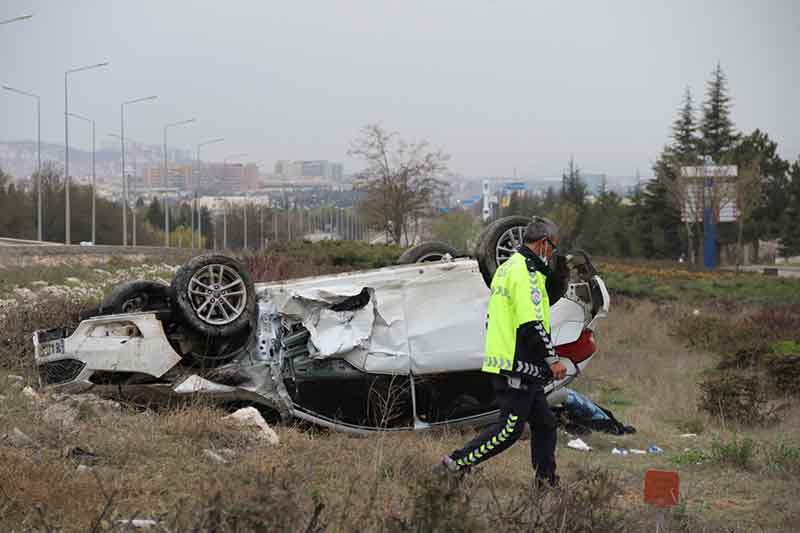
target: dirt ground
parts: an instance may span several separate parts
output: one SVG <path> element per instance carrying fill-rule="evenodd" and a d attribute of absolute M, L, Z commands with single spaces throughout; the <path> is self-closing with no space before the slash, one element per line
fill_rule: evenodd
<path fill-rule="evenodd" d="M 777 469 L 770 451 L 782 444 L 800 446 L 800 408 L 783 409 L 779 423 L 763 428 L 740 428 L 712 420 L 698 411 L 698 380 L 715 363 L 715 355 L 689 351 L 678 338 L 670 335 L 664 309 L 653 303 L 626 301 L 614 308 L 598 332 L 599 352 L 575 387 L 614 412 L 620 420 L 637 428 L 637 434 L 621 436 L 593 433 L 583 437 L 593 450 L 584 452 L 566 448 L 567 436 L 560 432 L 557 455 L 563 491 L 532 494 L 528 442 L 523 442 L 484 465 L 459 487 L 436 488 L 430 478 L 430 466 L 470 437 L 471 433 L 382 434 L 364 439 L 296 427 L 277 426 L 281 442 L 274 447 L 221 419 L 224 413 L 204 405 L 156 413 L 134 409 L 110 410 L 82 407 L 75 423 L 64 427 L 45 414 L 56 402 L 45 394 L 35 398 L 20 392 L 22 385 L 0 373 L 0 531 L 95 531 L 125 528 L 119 520 L 152 519 L 167 531 L 353 531 L 496 531 L 499 520 L 507 531 L 654 531 L 658 512 L 642 503 L 644 473 L 651 468 L 675 470 L 680 474 L 681 503 L 664 514 L 670 531 L 800 531 L 797 469 L 800 458 L 788 453 L 787 463 Z M 740 463 L 709 460 L 714 443 L 745 440 L 753 440 L 753 453 Z M 645 449 L 655 444 L 665 452 L 657 455 L 612 455 L 613 447 Z M 30 437 L 29 443 L 14 437 L 15 429 Z M 208 449 L 224 459 L 225 463 L 209 458 Z M 29 373 L 25 384 L 36 385 Z M 73 451 L 76 446 L 92 455 Z"/>

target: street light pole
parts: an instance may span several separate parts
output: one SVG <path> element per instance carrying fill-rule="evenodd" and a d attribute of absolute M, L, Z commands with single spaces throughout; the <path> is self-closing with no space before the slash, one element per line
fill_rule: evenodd
<path fill-rule="evenodd" d="M 150 96 L 129 100 L 121 103 L 120 108 L 121 128 L 120 132 L 121 148 L 122 176 L 122 183 L 123 207 L 122 211 L 123 219 L 123 246 L 127 246 L 127 220 L 128 198 L 128 182 L 125 171 L 125 155 L 124 110 L 126 105 L 155 100 L 158 96 Z"/>
<path fill-rule="evenodd" d="M 189 119 L 170 123 L 164 126 L 163 131 L 163 182 L 166 189 L 168 186 L 168 170 L 167 133 L 169 128 L 196 122 L 196 118 Z M 165 246 L 169 248 L 170 244 L 169 237 L 170 233 L 169 220 L 169 209 L 167 193 L 165 192 L 164 200 L 165 208 Z"/>
<path fill-rule="evenodd" d="M 96 137 L 95 122 L 94 120 L 78 114 L 72 113 L 68 116 L 91 123 L 92 129 L 92 196 L 91 219 L 91 242 L 96 245 L 96 166 L 95 162 L 96 158 Z"/>
<path fill-rule="evenodd" d="M 40 97 L 36 94 L 17 89 L 7 85 L 3 85 L 2 88 L 8 91 L 32 98 L 36 99 L 37 121 L 37 209 L 37 240 L 43 241 L 42 213 L 42 199 L 41 158 L 41 124 L 40 101 Z"/>
<path fill-rule="evenodd" d="M 196 159 L 196 170 L 197 174 L 196 176 L 197 182 L 193 183 L 193 187 L 196 191 L 197 184 L 200 180 L 201 166 L 200 148 L 204 146 L 221 142 L 225 140 L 224 138 L 216 138 L 214 139 L 208 140 L 197 144 Z M 200 246 L 200 241 L 201 237 L 200 232 L 200 212 L 198 208 L 197 214 L 198 226 L 198 246 Z M 194 244 L 194 224 L 192 230 L 192 241 Z M 195 200 L 195 206 L 197 205 L 196 198 Z"/>
<path fill-rule="evenodd" d="M 68 94 L 68 78 L 70 74 L 108 66 L 110 62 L 105 62 L 66 70 L 64 76 L 64 87 L 65 109 L 64 119 L 65 123 L 65 173 L 64 177 L 65 181 L 65 243 L 70 244 L 71 240 L 70 235 L 71 225 L 70 221 L 71 217 L 70 208 L 70 184 L 69 161 L 69 125 Z"/>

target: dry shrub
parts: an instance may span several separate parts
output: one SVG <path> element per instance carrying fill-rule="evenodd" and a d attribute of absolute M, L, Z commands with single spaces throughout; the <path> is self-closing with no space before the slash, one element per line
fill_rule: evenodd
<path fill-rule="evenodd" d="M 800 395 L 800 342 L 794 341 L 780 341 L 773 344 L 771 353 L 765 358 L 765 370 L 779 392 L 787 394 Z M 798 330 L 798 335 L 800 335 L 800 330 Z"/>
<path fill-rule="evenodd" d="M 774 411 L 769 408 L 766 388 L 761 377 L 752 371 L 725 371 L 716 373 L 708 377 L 699 385 L 702 393 L 699 404 L 699 408 L 724 421 L 747 425 L 765 424 L 774 421 Z"/>
<path fill-rule="evenodd" d="M 32 333 L 38 329 L 48 329 L 61 326 L 76 326 L 80 314 L 90 308 L 93 302 L 64 297 L 51 296 L 39 298 L 31 302 L 21 302 L 12 310 L 0 316 L 0 368 L 18 371 L 22 369 L 28 369 L 32 366 L 33 354 Z"/>
<path fill-rule="evenodd" d="M 257 255 L 245 256 L 243 260 L 245 268 L 249 273 L 252 279 L 257 282 L 265 282 L 285 280 L 348 271 L 347 267 L 336 267 L 327 260 L 318 258 L 301 258 L 275 253 L 268 253 L 264 255 Z"/>

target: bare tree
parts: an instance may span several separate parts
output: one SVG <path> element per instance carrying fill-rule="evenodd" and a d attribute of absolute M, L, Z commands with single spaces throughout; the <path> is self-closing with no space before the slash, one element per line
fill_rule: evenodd
<path fill-rule="evenodd" d="M 364 127 L 359 138 L 352 143 L 348 152 L 350 156 L 362 159 L 368 164 L 359 177 L 368 181 L 367 194 L 359 207 L 361 214 L 370 225 L 381 228 L 391 242 L 400 244 L 404 235 L 408 243 L 410 223 L 416 223 L 423 214 L 429 210 L 436 195 L 446 185 L 439 177 L 446 170 L 449 157 L 440 150 L 433 150 L 427 141 L 409 143 L 399 138 L 397 132 L 387 132 L 380 124 L 372 124 Z"/>
<path fill-rule="evenodd" d="M 752 161 L 749 165 L 739 168 L 739 176 L 735 183 L 735 191 L 737 211 L 738 232 L 737 235 L 737 268 L 744 262 L 743 251 L 743 235 L 745 222 L 750 219 L 754 211 L 761 205 L 762 195 L 762 180 L 760 164 Z"/>
<path fill-rule="evenodd" d="M 694 180 L 690 180 L 682 177 L 680 167 L 676 165 L 673 169 L 672 174 L 674 178 L 668 178 L 662 179 L 662 183 L 670 199 L 675 207 L 681 211 L 681 218 L 684 222 L 687 235 L 688 260 L 691 264 L 695 263 L 696 238 L 695 231 L 696 223 L 702 219 L 703 206 L 702 197 L 697 194 L 696 188 L 691 185 Z"/>

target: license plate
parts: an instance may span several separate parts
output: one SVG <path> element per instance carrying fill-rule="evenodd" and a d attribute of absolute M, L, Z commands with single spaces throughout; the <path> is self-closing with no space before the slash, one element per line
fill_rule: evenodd
<path fill-rule="evenodd" d="M 50 356 L 64 353 L 64 339 L 57 339 L 57 340 L 46 342 L 39 345 L 39 356 L 42 357 Z"/>

